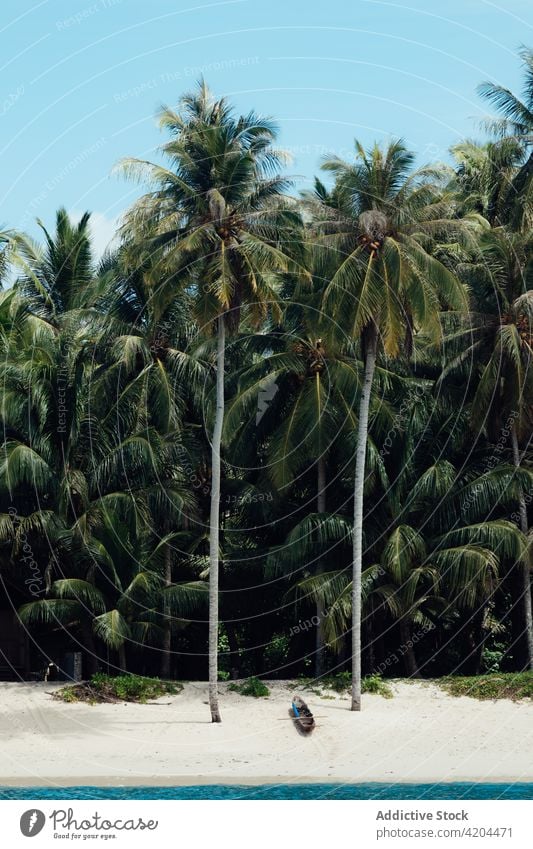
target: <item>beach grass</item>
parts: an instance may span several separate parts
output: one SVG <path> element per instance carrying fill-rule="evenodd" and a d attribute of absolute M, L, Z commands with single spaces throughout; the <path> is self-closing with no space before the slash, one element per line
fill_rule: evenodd
<path fill-rule="evenodd" d="M 351 674 L 347 671 L 321 677 L 319 680 L 315 679 L 308 679 L 304 689 L 309 689 L 313 694 L 323 698 L 330 698 L 323 691 L 332 691 L 341 695 L 347 693 L 351 687 Z M 380 675 L 374 674 L 363 677 L 362 682 L 361 690 L 363 694 L 376 694 L 388 699 L 393 698 L 393 692 L 388 682 L 383 680 Z"/>
<path fill-rule="evenodd" d="M 533 698 L 533 671 L 517 673 L 494 673 L 476 676 L 450 676 L 434 681 L 452 696 L 465 696 L 481 700 L 494 700 L 503 699 L 516 700 Z"/>

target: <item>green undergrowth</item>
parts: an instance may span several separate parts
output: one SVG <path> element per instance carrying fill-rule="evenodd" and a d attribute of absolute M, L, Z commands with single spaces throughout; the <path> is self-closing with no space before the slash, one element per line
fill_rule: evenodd
<path fill-rule="evenodd" d="M 533 672 L 523 672 L 521 673 L 494 673 L 476 676 L 451 676 L 436 680 L 436 684 L 453 696 L 465 696 L 481 700 L 491 700 L 506 699 L 515 701 L 522 699 L 533 699 Z"/>
<path fill-rule="evenodd" d="M 228 685 L 228 691 L 239 693 L 240 695 L 258 698 L 267 697 L 270 695 L 270 689 L 258 678 L 253 676 L 240 683 L 235 682 Z"/>
<path fill-rule="evenodd" d="M 175 695 L 183 689 L 183 685 L 177 682 L 163 681 L 157 678 L 150 678 L 134 675 L 123 675 L 114 677 L 101 673 L 97 673 L 87 682 L 69 685 L 53 693 L 54 698 L 67 703 L 77 702 L 98 703 L 130 702 L 143 703 L 167 695 Z"/>
<path fill-rule="evenodd" d="M 313 694 L 325 699 L 333 697 L 323 692 L 328 690 L 340 694 L 344 694 L 348 693 L 351 687 L 351 676 L 349 672 L 343 672 L 332 675 L 328 675 L 318 679 L 310 679 L 306 686 Z M 389 684 L 378 675 L 370 675 L 363 678 L 361 690 L 362 694 L 374 694 L 379 695 L 385 698 L 393 698 L 393 693 Z"/>

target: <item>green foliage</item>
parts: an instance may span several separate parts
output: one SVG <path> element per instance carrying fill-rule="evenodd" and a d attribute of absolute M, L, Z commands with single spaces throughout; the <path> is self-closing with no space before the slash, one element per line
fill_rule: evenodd
<path fill-rule="evenodd" d="M 522 699 L 533 699 L 533 672 L 507 674 L 497 673 L 472 677 L 448 677 L 441 679 L 436 683 L 453 696 L 465 696 L 481 700 L 509 699 L 514 701 Z"/>
<path fill-rule="evenodd" d="M 482 671 L 488 673 L 496 673 L 500 671 L 500 665 L 505 652 L 500 650 L 484 648 L 481 661 L 482 667 Z"/>
<path fill-rule="evenodd" d="M 391 688 L 388 683 L 384 681 L 378 674 L 372 674 L 374 675 L 364 676 L 362 683 L 362 693 L 366 693 L 380 695 L 385 698 L 389 699 L 393 697 L 393 693 Z"/>
<path fill-rule="evenodd" d="M 351 676 L 350 672 L 346 671 L 323 677 L 320 681 L 321 686 L 327 689 L 333 690 L 337 693 L 344 693 L 351 688 Z"/>
<path fill-rule="evenodd" d="M 232 683 L 228 686 L 228 690 L 238 693 L 243 696 L 248 696 L 257 698 L 268 697 L 270 694 L 270 690 L 260 679 L 255 676 L 251 676 L 247 680 L 240 684 L 236 683 Z"/>
<path fill-rule="evenodd" d="M 79 685 L 74 686 L 63 687 L 62 689 L 54 694 L 54 698 L 59 699 L 66 703 L 72 703 L 82 701 L 89 701 L 94 702 L 95 698 L 88 698 L 89 694 L 87 690 L 82 691 Z"/>
<path fill-rule="evenodd" d="M 265 649 L 265 660 L 266 668 L 271 669 L 276 669 L 282 666 L 287 657 L 290 645 L 290 638 L 286 635 L 275 635 L 269 644 Z"/>
<path fill-rule="evenodd" d="M 528 441 L 533 427 L 533 173 L 530 143 L 533 130 L 533 53 L 522 50 L 525 98 L 489 83 L 480 90 L 499 112 L 498 135 L 486 143 L 462 142 L 454 147 L 455 169 L 435 165 L 414 172 L 414 155 L 399 141 L 365 150 L 358 141 L 348 162 L 329 156 L 323 164 L 334 180 L 299 199 L 288 195 L 274 123 L 253 113 L 237 117 L 226 99 L 214 99 L 204 83 L 161 114 L 164 165 L 128 160 L 123 172 L 146 180 L 147 191 L 126 214 L 116 253 L 96 263 L 88 213 L 77 224 L 60 208 L 53 229 L 40 224 L 42 245 L 21 234 L 0 232 L 0 274 L 12 263 L 17 279 L 0 294 L 0 421 L 4 435 L 0 460 L 0 539 L 3 583 L 21 597 L 20 620 L 36 637 L 82 646 L 86 660 L 101 657 L 123 668 L 170 676 L 172 664 L 188 664 L 184 676 L 199 677 L 194 658 L 203 653 L 209 571 L 208 536 L 215 350 L 211 333 L 221 312 L 228 317 L 220 538 L 220 681 L 233 674 L 290 677 L 312 673 L 317 654 L 325 663 L 311 684 L 344 693 L 350 686 L 347 674 L 321 677 L 350 648 L 352 608 L 353 470 L 368 326 L 378 324 L 379 346 L 369 410 L 362 551 L 363 659 L 371 669 L 385 669 L 402 644 L 397 660 L 431 675 L 472 667 L 490 673 L 526 666 L 525 610 L 516 590 L 531 563 L 531 506 L 523 501 L 533 482 L 533 455 Z M 103 685 L 107 698 L 137 697 L 134 675 Z M 230 689 L 261 694 L 262 681 L 253 678 Z M 384 694 L 388 685 L 371 674 L 362 687 Z M 62 698 L 77 699 L 78 689 L 66 687 Z"/>
<path fill-rule="evenodd" d="M 351 672 L 344 671 L 333 675 L 327 675 L 320 679 L 320 687 L 324 689 L 331 690 L 339 694 L 345 694 L 351 689 Z M 362 693 L 374 694 L 380 695 L 385 698 L 393 698 L 393 693 L 389 684 L 382 679 L 380 675 L 373 674 L 363 677 L 362 682 Z M 308 685 L 313 693 L 327 699 L 320 690 L 316 690 L 316 684 Z"/>
<path fill-rule="evenodd" d="M 97 673 L 86 683 L 71 685 L 61 689 L 54 693 L 54 697 L 68 703 L 78 701 L 83 701 L 93 703 L 121 701 L 143 703 L 167 695 L 174 695 L 180 692 L 183 688 L 180 683 L 164 681 L 159 679 L 133 675 L 110 676 L 102 673 Z"/>

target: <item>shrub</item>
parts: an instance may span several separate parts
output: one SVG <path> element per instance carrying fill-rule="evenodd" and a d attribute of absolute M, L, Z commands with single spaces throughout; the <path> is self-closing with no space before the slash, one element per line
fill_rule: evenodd
<path fill-rule="evenodd" d="M 490 650 L 486 648 L 483 650 L 481 662 L 482 666 L 482 671 L 486 673 L 494 673 L 500 671 L 500 664 L 504 655 L 504 652 L 499 650 Z"/>
<path fill-rule="evenodd" d="M 393 698 L 393 693 L 389 684 L 382 679 L 380 675 L 376 674 L 373 674 L 362 678 L 362 693 L 364 693 L 380 695 L 385 698 Z"/>
<path fill-rule="evenodd" d="M 266 685 L 260 679 L 253 675 L 241 684 L 235 683 L 230 684 L 228 688 L 230 691 L 239 693 L 240 695 L 258 698 L 263 697 L 267 697 L 270 695 L 270 691 Z"/>
<path fill-rule="evenodd" d="M 54 697 L 59 698 L 63 701 L 67 703 L 71 703 L 79 701 L 80 699 L 76 691 L 76 687 L 69 686 L 62 689 L 57 693 L 54 693 Z"/>
<path fill-rule="evenodd" d="M 149 700 L 158 698 L 167 694 L 177 694 L 183 689 L 182 685 L 175 682 L 162 681 L 157 678 L 150 678 L 134 675 L 124 675 L 113 677 L 100 672 L 93 676 L 89 682 L 67 686 L 54 693 L 54 697 L 65 702 L 83 701 L 93 703 L 125 701 L 143 703 Z"/>

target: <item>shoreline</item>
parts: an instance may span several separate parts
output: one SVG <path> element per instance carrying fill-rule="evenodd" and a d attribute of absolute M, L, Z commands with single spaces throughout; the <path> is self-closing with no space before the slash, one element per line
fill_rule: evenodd
<path fill-rule="evenodd" d="M 7 683 L 0 686 L 0 731 L 2 739 L 0 787 L 129 786 L 158 787 L 226 784 L 252 786 L 267 784 L 368 784 L 533 783 L 533 701 L 485 701 L 451 696 L 432 683 L 391 681 L 394 697 L 388 700 L 376 695 L 365 695 L 361 713 L 350 712 L 348 696 L 302 688 L 301 682 L 269 682 L 269 698 L 246 698 L 228 690 L 227 684 L 220 684 L 221 725 L 210 723 L 206 682 L 187 682 L 179 694 L 144 704 L 120 703 L 90 705 L 82 702 L 64 704 L 49 695 L 63 684 Z M 292 693 L 299 688 L 316 716 L 317 726 L 311 735 L 300 735 L 287 715 Z"/>
<path fill-rule="evenodd" d="M 271 776 L 253 777 L 218 776 L 214 777 L 170 776 L 135 777 L 128 778 L 105 776 L 91 776 L 89 779 L 85 777 L 67 777 L 41 778 L 39 783 L 31 780 L 18 777 L 10 779 L 0 777 L 0 790 L 16 788 L 30 788 L 45 789 L 78 787 L 101 788 L 114 788 L 139 787 L 153 788 L 213 786 L 235 786 L 250 787 L 296 785 L 366 786 L 387 787 L 391 785 L 440 785 L 444 786 L 457 784 L 480 785 L 492 784 L 497 785 L 533 785 L 533 779 L 526 780 L 507 777 L 494 777 L 489 780 L 456 777 L 452 780 L 440 780 L 433 777 L 420 778 L 415 781 L 396 779 L 392 781 L 372 780 L 355 782 L 342 779 L 334 779 L 330 776 L 324 777 Z"/>

